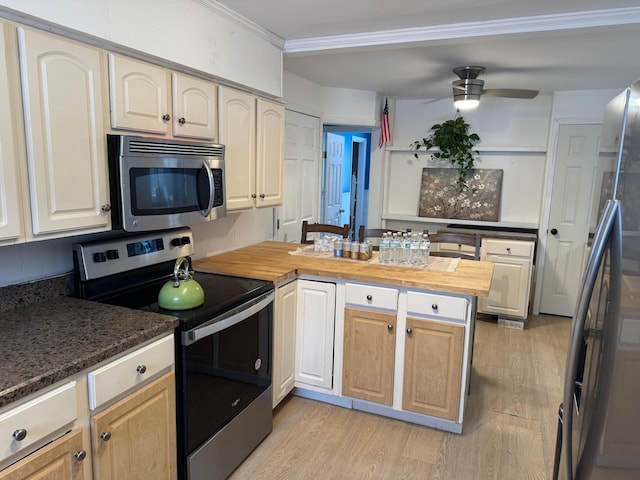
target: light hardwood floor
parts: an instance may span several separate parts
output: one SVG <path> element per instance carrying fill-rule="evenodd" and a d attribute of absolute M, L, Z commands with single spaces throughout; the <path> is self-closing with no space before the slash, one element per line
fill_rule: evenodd
<path fill-rule="evenodd" d="M 493 322 L 477 321 L 471 391 L 465 415 L 463 434 L 459 435 L 291 396 L 275 410 L 273 431 L 240 467 L 231 475 L 231 480 L 281 479 L 288 480 L 440 479 L 444 480 L 489 479 L 510 480 L 551 478 L 555 445 L 558 406 L 561 401 L 562 382 L 570 324 L 569 318 L 539 315 L 531 316 L 526 329 L 522 331 L 499 327 Z"/>

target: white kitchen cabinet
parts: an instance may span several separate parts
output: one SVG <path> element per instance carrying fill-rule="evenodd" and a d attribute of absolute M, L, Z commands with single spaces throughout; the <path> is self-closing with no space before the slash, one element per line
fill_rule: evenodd
<path fill-rule="evenodd" d="M 103 100 L 104 56 L 101 50 L 40 31 L 17 27 L 23 101 L 31 217 L 33 234 L 36 239 L 110 230 L 108 179 L 106 157 L 105 126 L 103 120 Z"/>
<path fill-rule="evenodd" d="M 479 312 L 520 319 L 527 319 L 530 291 L 533 260 L 534 242 L 485 238 L 482 242 L 481 260 L 494 262 L 494 269 L 489 297 L 479 297 L 478 306 Z"/>
<path fill-rule="evenodd" d="M 227 211 L 276 206 L 282 204 L 284 140 L 284 107 L 276 103 L 257 98 L 251 94 L 220 86 L 218 99 L 220 143 L 225 144 L 225 166 Z"/>
<path fill-rule="evenodd" d="M 0 22 L 0 245 L 14 243 L 24 240 L 23 220 L 21 207 L 22 203 L 20 195 L 21 179 L 19 162 L 24 160 L 19 152 L 18 146 L 20 141 L 17 135 L 16 128 L 21 122 L 22 114 L 19 108 L 12 99 L 17 98 L 18 84 L 18 79 L 9 73 L 17 70 L 17 57 L 15 49 L 11 48 L 9 33 L 14 33 L 4 22 Z"/>
<path fill-rule="evenodd" d="M 276 291 L 274 307 L 273 362 L 273 372 L 272 376 L 273 394 L 272 404 L 274 408 L 293 390 L 295 382 L 295 362 L 297 298 L 297 280 L 279 287 Z"/>
<path fill-rule="evenodd" d="M 298 280 L 297 291 L 296 352 L 295 380 L 296 384 L 310 385 L 329 390 L 333 387 L 334 341 L 335 306 L 336 287 L 334 283 L 304 280 Z"/>
<path fill-rule="evenodd" d="M 127 57 L 110 53 L 109 58 L 109 83 L 110 89 L 111 123 L 112 128 L 138 131 L 170 136 L 214 140 L 217 136 L 217 107 L 216 84 L 197 78 L 175 72 L 170 72 L 161 67 Z"/>

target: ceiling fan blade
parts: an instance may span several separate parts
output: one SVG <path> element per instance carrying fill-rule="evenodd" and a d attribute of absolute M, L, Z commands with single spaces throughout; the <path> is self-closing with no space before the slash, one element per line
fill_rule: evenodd
<path fill-rule="evenodd" d="M 484 89 L 482 93 L 487 96 L 503 97 L 521 99 L 530 99 L 534 98 L 538 95 L 539 91 L 538 90 L 516 89 L 506 89 Z"/>

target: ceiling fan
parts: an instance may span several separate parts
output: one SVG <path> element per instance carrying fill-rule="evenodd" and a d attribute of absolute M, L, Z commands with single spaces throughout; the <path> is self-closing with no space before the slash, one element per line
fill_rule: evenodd
<path fill-rule="evenodd" d="M 478 105 L 481 95 L 522 99 L 529 99 L 534 98 L 540 93 L 536 90 L 518 89 L 484 89 L 484 81 L 476 77 L 485 72 L 485 67 L 481 66 L 465 66 L 454 68 L 453 71 L 460 79 L 452 82 L 454 101 L 455 107 L 461 110 L 474 108 Z"/>

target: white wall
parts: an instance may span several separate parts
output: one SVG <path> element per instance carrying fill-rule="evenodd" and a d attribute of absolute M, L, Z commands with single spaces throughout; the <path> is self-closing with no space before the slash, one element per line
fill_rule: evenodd
<path fill-rule="evenodd" d="M 278 97 L 282 95 L 282 46 L 275 45 L 265 33 L 242 25 L 228 16 L 213 2 L 186 0 L 57 0 L 53 1 L 35 0 L 0 0 L 0 5 L 116 44 L 180 64 L 217 77 Z"/>

